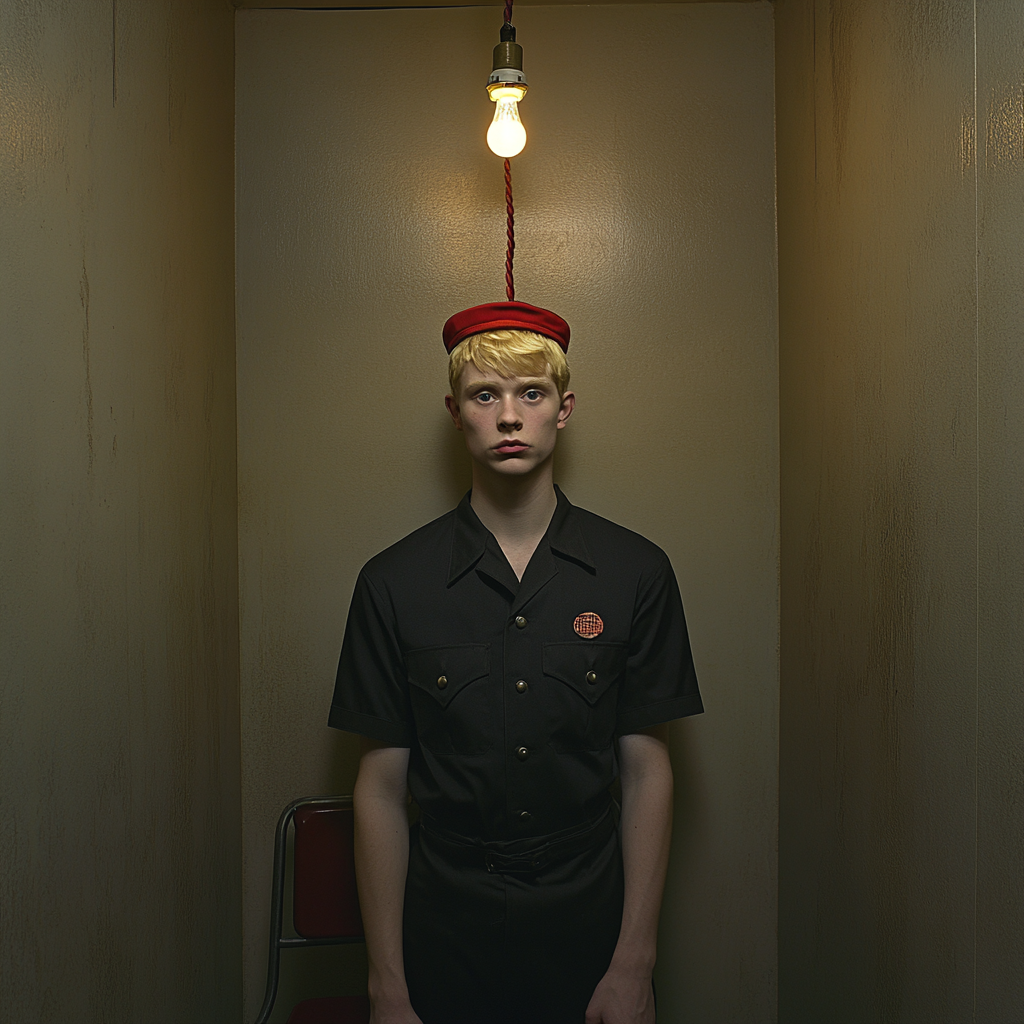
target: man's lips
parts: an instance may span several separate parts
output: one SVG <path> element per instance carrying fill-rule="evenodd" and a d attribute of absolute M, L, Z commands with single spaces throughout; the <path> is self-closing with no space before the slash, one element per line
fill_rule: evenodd
<path fill-rule="evenodd" d="M 500 454 L 514 454 L 528 449 L 529 445 L 517 439 L 509 439 L 501 442 L 492 449 Z"/>

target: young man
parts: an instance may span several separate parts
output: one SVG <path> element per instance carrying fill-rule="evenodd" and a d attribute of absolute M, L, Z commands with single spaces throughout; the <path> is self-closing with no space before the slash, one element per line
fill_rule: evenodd
<path fill-rule="evenodd" d="M 669 850 L 672 792 L 666 722 L 702 711 L 678 588 L 666 554 L 640 536 L 571 505 L 553 483 L 553 450 L 575 407 L 565 356 L 570 328 L 550 311 L 516 302 L 477 306 L 451 317 L 444 329 L 451 388 L 445 403 L 472 459 L 472 490 L 457 508 L 371 559 L 356 581 L 329 723 L 364 737 L 355 794 L 357 875 L 369 957 L 369 988 L 374 1024 L 647 1024 L 654 1021 L 652 980 L 658 916 Z M 410 837 L 407 790 L 422 812 Z M 621 784 L 621 816 L 608 791 L 617 776 Z"/>

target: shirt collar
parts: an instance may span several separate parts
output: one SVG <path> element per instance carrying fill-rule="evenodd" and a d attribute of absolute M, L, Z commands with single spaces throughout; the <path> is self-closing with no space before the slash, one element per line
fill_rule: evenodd
<path fill-rule="evenodd" d="M 557 506 L 545 537 L 553 551 L 578 563 L 592 572 L 596 573 L 596 566 L 585 540 L 579 523 L 580 515 L 556 484 Z"/>
<path fill-rule="evenodd" d="M 471 492 L 467 492 L 455 511 L 452 545 L 447 585 L 450 586 L 478 563 L 485 554 L 489 540 L 495 544 L 492 535 L 480 521 L 470 504 Z M 553 552 L 576 562 L 595 573 L 596 568 L 580 528 L 575 508 L 556 485 L 556 508 L 541 544 L 547 543 Z"/>

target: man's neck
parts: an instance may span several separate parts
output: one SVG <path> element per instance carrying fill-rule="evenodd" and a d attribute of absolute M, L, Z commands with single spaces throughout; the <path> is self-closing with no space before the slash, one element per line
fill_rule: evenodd
<path fill-rule="evenodd" d="M 552 468 L 549 462 L 542 472 L 525 477 L 500 477 L 474 468 L 471 504 L 478 518 L 494 536 L 517 576 L 521 580 L 532 555 L 547 529 L 557 504 L 557 499 L 552 480 Z"/>

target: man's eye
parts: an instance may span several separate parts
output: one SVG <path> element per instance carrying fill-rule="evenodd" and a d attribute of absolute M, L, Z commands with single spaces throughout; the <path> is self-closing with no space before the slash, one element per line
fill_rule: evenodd
<path fill-rule="evenodd" d="M 481 392 L 476 396 L 478 401 L 484 402 L 488 402 L 493 399 L 493 395 L 488 392 Z"/>
<path fill-rule="evenodd" d="M 540 392 L 534 389 L 531 389 L 526 392 L 524 397 L 528 400 L 533 401 L 539 399 L 541 396 Z"/>

